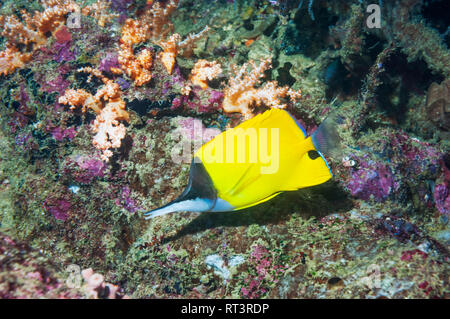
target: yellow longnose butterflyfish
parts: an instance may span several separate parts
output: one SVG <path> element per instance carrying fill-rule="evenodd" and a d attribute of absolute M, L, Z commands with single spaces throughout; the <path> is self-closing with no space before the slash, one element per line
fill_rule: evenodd
<path fill-rule="evenodd" d="M 302 126 L 286 111 L 279 109 L 271 109 L 241 124 L 218 135 L 195 152 L 190 169 L 189 181 L 185 190 L 178 198 L 164 206 L 145 213 L 147 219 L 170 213 L 183 211 L 202 212 L 217 212 L 234 211 L 257 205 L 269 200 L 284 191 L 291 191 L 324 183 L 332 177 L 332 173 L 322 153 L 333 150 L 339 142 L 339 137 L 335 128 L 335 124 L 330 117 L 325 120 L 309 138 Z"/>

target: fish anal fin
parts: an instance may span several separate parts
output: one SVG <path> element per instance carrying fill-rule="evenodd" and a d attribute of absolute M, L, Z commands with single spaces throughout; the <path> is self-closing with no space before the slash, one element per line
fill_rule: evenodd
<path fill-rule="evenodd" d="M 258 205 L 271 199 L 280 194 L 282 192 L 277 192 L 257 202 L 247 205 L 239 207 L 233 210 L 236 210 L 234 211 L 245 209 L 254 206 Z"/>

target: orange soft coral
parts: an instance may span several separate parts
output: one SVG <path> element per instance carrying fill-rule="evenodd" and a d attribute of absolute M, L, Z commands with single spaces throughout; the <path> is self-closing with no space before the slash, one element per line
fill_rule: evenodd
<path fill-rule="evenodd" d="M 181 49 L 183 57 L 191 57 L 192 53 L 195 46 L 195 42 L 205 36 L 210 29 L 207 25 L 203 30 L 196 34 L 191 34 L 186 37 L 182 42 L 181 37 L 178 33 L 173 34 L 169 37 L 167 41 L 159 41 L 159 45 L 163 48 L 163 51 L 159 53 L 159 57 L 162 63 L 170 75 L 172 73 L 175 63 L 175 59 Z"/>
<path fill-rule="evenodd" d="M 172 73 L 175 63 L 175 59 L 179 51 L 178 42 L 180 41 L 181 37 L 179 34 L 175 33 L 176 34 L 171 35 L 167 41 L 162 41 L 161 40 L 160 45 L 163 49 L 164 50 L 159 53 L 159 58 L 164 66 L 170 75 Z"/>
<path fill-rule="evenodd" d="M 203 89 L 208 88 L 207 80 L 211 80 L 215 78 L 222 73 L 222 69 L 220 64 L 215 61 L 211 62 L 203 59 L 201 59 L 196 62 L 191 72 L 190 79 L 193 84 L 199 86 Z"/>
<path fill-rule="evenodd" d="M 146 37 L 145 30 L 140 24 L 139 22 L 132 19 L 127 19 L 122 30 L 122 34 L 120 42 L 120 47 L 118 59 L 122 69 L 129 77 L 133 79 L 136 85 L 140 86 L 150 81 L 152 77 L 150 70 L 153 64 L 153 56 L 151 51 L 147 49 L 142 50 L 136 57 L 133 52 L 133 45 L 145 41 Z"/>
<path fill-rule="evenodd" d="M 0 51 L 0 74 L 6 75 L 11 73 L 17 68 L 21 68 L 24 64 L 26 62 L 31 58 L 31 54 L 21 53 L 14 47 L 10 47 L 3 51 Z"/>
<path fill-rule="evenodd" d="M 143 25 L 138 21 L 134 20 L 130 18 L 126 20 L 122 29 L 120 43 L 131 47 L 136 44 L 143 42 L 147 39 L 147 35 L 145 25 Z"/>
<path fill-rule="evenodd" d="M 137 56 L 133 55 L 133 48 L 125 45 L 120 45 L 120 49 L 118 57 L 118 60 L 124 73 L 128 75 L 132 79 L 133 79 L 136 86 L 140 86 L 150 81 L 152 77 L 150 70 L 153 64 L 153 59 L 152 52 L 147 49 L 142 50 Z"/>
<path fill-rule="evenodd" d="M 156 40 L 166 38 L 167 34 L 173 31 L 173 25 L 169 19 L 171 15 L 176 9 L 178 5 L 179 0 L 169 0 L 163 8 L 160 2 L 155 1 L 152 6 L 152 7 L 147 10 L 146 11 L 143 16 L 140 17 L 145 24 L 147 25 L 149 38 Z"/>
<path fill-rule="evenodd" d="M 271 59 L 264 59 L 257 67 L 253 60 L 249 62 L 252 67 L 250 72 L 247 71 L 249 65 L 245 64 L 238 70 L 232 66 L 235 76 L 229 79 L 228 87 L 225 90 L 225 95 L 223 103 L 223 108 L 225 112 L 241 112 L 247 119 L 253 116 L 251 109 L 252 106 L 259 106 L 263 104 L 268 107 L 275 108 L 285 108 L 287 104 L 283 104 L 280 99 L 288 96 L 295 101 L 301 97 L 301 92 L 292 90 L 288 87 L 279 87 L 276 81 L 269 82 L 259 88 L 254 88 L 255 85 L 260 84 L 260 79 L 264 76 L 264 72 L 271 67 Z"/>
<path fill-rule="evenodd" d="M 0 26 L 2 30 L 2 35 L 6 40 L 6 50 L 0 52 L 0 65 L 1 73 L 5 75 L 13 72 L 16 68 L 20 67 L 28 60 L 32 52 L 46 43 L 48 34 L 56 30 L 65 20 L 68 13 L 78 8 L 78 5 L 72 0 L 42 0 L 41 3 L 44 8 L 43 12 L 36 11 L 32 16 L 24 10 L 21 11 L 21 20 L 14 16 L 0 16 Z M 30 52 L 25 52 L 19 53 L 17 48 L 21 46 L 27 47 Z M 11 65 L 4 65 L 10 60 Z"/>
<path fill-rule="evenodd" d="M 93 95 L 81 89 L 77 90 L 70 89 L 66 91 L 64 95 L 59 98 L 59 103 L 64 104 L 70 104 L 72 110 L 76 107 L 82 106 L 82 112 L 86 112 L 87 109 L 91 109 L 97 113 L 93 129 L 96 134 L 93 139 L 93 145 L 98 149 L 102 150 L 101 160 L 108 161 L 112 154 L 111 148 L 118 148 L 121 144 L 121 140 L 125 137 L 126 129 L 124 125 L 118 121 L 125 121 L 129 122 L 129 114 L 125 109 L 125 103 L 121 97 L 122 93 L 117 83 L 103 76 L 99 70 L 87 67 L 78 70 L 81 72 L 89 73 L 102 79 L 104 85 Z"/>
<path fill-rule="evenodd" d="M 182 51 L 183 56 L 187 57 L 191 56 L 196 42 L 205 35 L 209 31 L 209 27 L 196 34 L 189 34 L 185 40 L 181 41 L 181 36 L 176 33 L 166 37 L 173 30 L 173 26 L 169 19 L 170 15 L 174 12 L 178 4 L 178 0 L 169 0 L 164 7 L 158 2 L 154 2 L 152 6 L 144 14 L 139 17 L 139 21 L 131 19 L 127 19 L 122 29 L 122 34 L 120 42 L 119 61 L 124 72 L 134 80 L 136 85 L 142 85 L 150 81 L 151 77 L 150 68 L 153 64 L 153 58 L 149 50 L 144 50 L 136 57 L 133 52 L 133 46 L 140 43 L 150 40 L 162 47 L 163 51 L 160 52 L 158 56 L 161 62 L 170 75 L 173 72 L 176 56 Z"/>
<path fill-rule="evenodd" d="M 32 43 L 36 45 L 41 45 L 46 43 L 47 33 L 52 32 L 60 25 L 65 22 L 66 16 L 69 13 L 79 8 L 77 4 L 72 0 L 42 0 L 41 3 L 44 8 L 43 12 L 36 11 L 32 16 L 24 10 L 21 11 L 21 18 L 20 20 L 13 16 L 0 16 L 0 25 L 2 28 L 2 34 L 6 39 L 10 45 L 28 44 Z"/>

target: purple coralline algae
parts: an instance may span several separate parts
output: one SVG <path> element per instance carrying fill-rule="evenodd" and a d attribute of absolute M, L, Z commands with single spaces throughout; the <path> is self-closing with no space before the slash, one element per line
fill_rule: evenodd
<path fill-rule="evenodd" d="M 36 144 L 31 134 L 32 133 L 27 132 L 25 133 L 19 133 L 15 136 L 15 140 L 16 148 L 19 150 L 26 151 L 31 150 L 34 146 L 35 148 Z"/>
<path fill-rule="evenodd" d="M 385 201 L 394 191 L 398 189 L 399 185 L 395 179 L 394 175 L 389 167 L 380 163 L 377 163 L 371 160 L 366 161 L 361 161 L 358 168 L 353 170 L 351 174 L 351 178 L 347 186 L 352 195 L 358 198 L 366 200 L 373 199 L 379 202 Z"/>
<path fill-rule="evenodd" d="M 124 91 L 130 88 L 130 83 L 126 81 L 126 80 L 122 78 L 118 78 L 116 81 L 117 84 L 119 85 L 120 89 Z"/>
<path fill-rule="evenodd" d="M 0 299 L 34 299 L 45 298 L 54 299 L 81 298 L 82 296 L 79 290 L 71 289 L 64 284 L 64 280 L 60 276 L 56 267 L 49 261 L 49 257 L 42 254 L 25 243 L 19 242 L 12 238 L 0 232 L 0 282 L 3 282 L 0 286 Z"/>
<path fill-rule="evenodd" d="M 72 49 L 72 45 L 71 41 L 67 41 L 69 42 L 62 43 L 56 42 L 50 50 L 50 52 L 53 52 L 53 60 L 54 60 L 60 63 L 64 61 L 67 62 L 74 61 L 76 57 L 76 50 Z"/>
<path fill-rule="evenodd" d="M 56 127 L 51 130 L 52 137 L 56 140 L 58 141 L 62 141 L 65 137 L 66 138 L 70 141 L 71 140 L 76 136 L 77 132 L 75 128 L 73 127 L 63 129 L 60 127 Z"/>
<path fill-rule="evenodd" d="M 118 57 L 117 53 L 114 53 L 108 52 L 104 58 L 101 61 L 98 68 L 100 71 L 109 72 L 111 71 L 111 67 L 112 68 L 120 69 L 121 67 L 118 61 Z"/>
<path fill-rule="evenodd" d="M 192 110 L 199 114 L 217 112 L 221 107 L 224 96 L 222 92 L 211 89 L 204 90 L 194 86 L 189 96 L 185 96 L 177 97 L 173 99 L 171 109 L 174 110 L 184 106 L 188 109 Z"/>
<path fill-rule="evenodd" d="M 70 84 L 70 82 L 63 78 L 62 74 L 58 74 L 54 79 L 47 82 L 43 83 L 42 88 L 43 91 L 49 93 L 54 92 L 58 92 L 59 94 L 63 94 Z"/>
<path fill-rule="evenodd" d="M 252 249 L 249 261 L 255 273 L 244 279 L 244 287 L 241 288 L 241 293 L 242 297 L 251 299 L 260 298 L 266 294 L 270 285 L 277 283 L 285 271 L 287 266 L 278 264 L 269 251 L 263 245 L 255 245 Z"/>
<path fill-rule="evenodd" d="M 9 126 L 12 133 L 16 133 L 16 132 L 18 128 L 20 129 L 25 127 L 29 121 L 29 118 L 20 112 L 15 111 L 10 117 L 11 117 L 10 121 L 8 122 L 8 126 Z"/>
<path fill-rule="evenodd" d="M 183 118 L 178 121 L 179 127 L 179 133 L 186 139 L 193 141 L 198 140 L 202 143 L 206 143 L 222 132 L 216 128 L 205 128 L 203 124 L 200 120 L 193 118 Z"/>
<path fill-rule="evenodd" d="M 409 136 L 402 131 L 394 133 L 388 130 L 382 133 L 388 138 L 378 140 L 378 143 L 372 151 L 372 156 L 366 155 L 361 158 L 353 158 L 358 165 L 351 168 L 350 178 L 346 185 L 347 188 L 353 196 L 365 200 L 372 198 L 378 202 L 383 202 L 406 185 L 408 179 L 414 179 L 414 181 L 429 180 L 435 180 L 441 171 L 441 164 L 442 154 L 436 147 Z M 431 198 L 431 190 L 424 189 L 417 182 L 418 186 L 413 192 L 417 192 L 423 198 Z"/>
<path fill-rule="evenodd" d="M 390 142 L 395 160 L 399 162 L 403 162 L 403 166 L 405 170 L 405 173 L 415 175 L 421 174 L 429 170 L 431 174 L 435 174 L 439 172 L 440 162 L 442 155 L 440 151 L 427 143 L 418 140 L 409 136 L 402 132 L 397 133 L 399 134 L 390 134 Z"/>
<path fill-rule="evenodd" d="M 75 182 L 83 184 L 90 184 L 94 179 L 104 177 L 106 172 L 106 164 L 102 160 L 86 156 L 82 156 L 78 155 L 73 158 L 69 157 L 64 164 L 64 174 L 72 178 Z"/>
<path fill-rule="evenodd" d="M 439 184 L 435 186 L 434 191 L 434 199 L 436 207 L 441 214 L 450 214 L 450 200 L 449 191 L 447 185 L 443 184 Z"/>
<path fill-rule="evenodd" d="M 131 213 L 134 213 L 143 209 L 137 204 L 136 200 L 131 197 L 131 190 L 129 186 L 125 186 L 121 189 L 120 196 L 120 197 L 115 200 L 116 205 L 120 206 L 124 208 Z"/>
<path fill-rule="evenodd" d="M 48 198 L 44 201 L 43 206 L 44 208 L 55 217 L 55 219 L 63 221 L 67 220 L 71 208 L 71 204 L 68 200 L 64 199 L 58 199 Z"/>

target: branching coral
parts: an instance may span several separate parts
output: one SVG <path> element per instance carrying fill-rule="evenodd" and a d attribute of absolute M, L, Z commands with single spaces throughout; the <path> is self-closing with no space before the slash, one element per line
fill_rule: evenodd
<path fill-rule="evenodd" d="M 279 99 L 288 96 L 294 100 L 301 98 L 301 91 L 295 91 L 288 87 L 279 87 L 276 81 L 267 82 L 261 88 L 254 88 L 254 86 L 260 83 L 260 79 L 264 76 L 264 72 L 271 67 L 271 58 L 260 61 L 259 67 L 252 61 L 243 65 L 238 71 L 234 65 L 232 68 L 235 76 L 230 78 L 227 88 L 225 90 L 225 97 L 223 103 L 223 108 L 225 112 L 240 112 L 247 118 L 252 117 L 251 106 L 259 106 L 263 104 L 268 107 L 277 108 L 285 108 L 287 104 L 283 104 Z M 250 72 L 248 72 L 249 63 L 252 68 Z"/>
<path fill-rule="evenodd" d="M 211 62 L 203 59 L 201 59 L 196 62 L 193 69 L 192 69 L 190 78 L 191 82 L 195 85 L 199 85 L 203 89 L 208 88 L 207 80 L 211 80 L 215 78 L 222 73 L 222 69 L 220 64 L 215 61 Z"/>
<path fill-rule="evenodd" d="M 121 140 L 125 137 L 126 129 L 124 125 L 118 121 L 123 120 L 129 122 L 129 115 L 125 108 L 125 103 L 121 97 L 122 93 L 118 84 L 103 76 L 99 70 L 86 67 L 78 71 L 89 73 L 101 79 L 104 84 L 97 92 L 94 96 L 82 89 L 76 90 L 71 89 L 66 91 L 64 95 L 59 98 L 59 103 L 64 104 L 70 104 L 72 110 L 76 107 L 82 106 L 82 112 L 86 112 L 87 109 L 91 109 L 98 114 L 94 122 L 94 131 L 96 134 L 93 140 L 93 145 L 98 149 L 103 151 L 101 158 L 107 162 L 112 155 L 111 148 L 118 148 L 121 144 Z"/>

